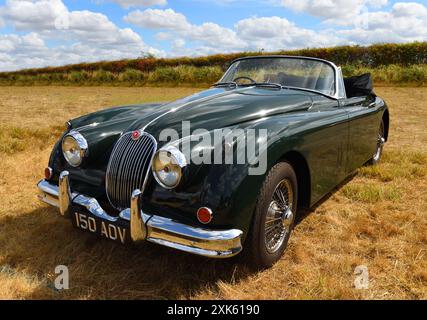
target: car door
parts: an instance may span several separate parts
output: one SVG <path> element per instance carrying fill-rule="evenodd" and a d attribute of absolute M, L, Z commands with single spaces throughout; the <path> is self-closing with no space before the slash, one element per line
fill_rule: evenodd
<path fill-rule="evenodd" d="M 349 128 L 348 113 L 345 109 L 340 107 L 339 101 L 321 96 L 313 96 L 313 105 L 309 112 L 312 119 L 312 125 L 317 128 L 306 137 L 306 146 L 309 150 L 309 159 L 312 177 L 312 203 L 316 202 L 329 192 L 345 179 L 347 173 L 346 166 L 348 147 Z"/>
<path fill-rule="evenodd" d="M 349 118 L 349 130 L 348 147 L 346 163 L 346 169 L 348 175 L 371 159 L 375 151 L 377 143 L 379 126 L 380 124 L 380 114 L 375 102 L 375 96 L 365 96 L 361 97 L 353 97 L 340 100 L 340 107 L 348 112 Z"/>

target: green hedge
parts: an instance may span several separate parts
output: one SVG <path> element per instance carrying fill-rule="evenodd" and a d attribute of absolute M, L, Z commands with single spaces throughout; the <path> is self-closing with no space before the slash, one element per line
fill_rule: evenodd
<path fill-rule="evenodd" d="M 177 67 L 161 67 L 152 72 L 144 72 L 133 69 L 127 69 L 121 73 L 114 73 L 110 71 L 102 70 L 97 70 L 92 72 L 86 71 L 75 71 L 68 73 L 57 73 L 29 75 L 14 75 L 13 78 L 0 78 L 0 85 L 19 85 L 23 86 L 38 85 L 78 85 L 87 86 L 108 85 L 131 86 L 197 86 L 204 87 L 212 84 L 219 80 L 224 71 L 219 67 L 207 67 L 179 66 Z M 345 76 L 350 76 L 370 72 L 373 76 L 376 85 L 383 84 L 390 84 L 394 85 L 403 84 L 407 84 L 419 86 L 427 85 L 427 64 L 413 65 L 408 66 L 396 65 L 381 66 L 376 68 L 348 65 L 343 66 L 343 71 Z"/>
<path fill-rule="evenodd" d="M 173 86 L 184 85 L 195 85 L 204 86 L 212 84 L 217 81 L 223 75 L 223 70 L 219 67 L 201 67 L 187 66 L 186 65 L 174 67 L 160 67 L 151 72 L 145 72 L 134 69 L 127 69 L 123 72 L 113 72 L 103 69 L 92 71 L 74 71 L 67 73 L 43 73 L 31 75 L 25 74 L 14 74 L 9 77 L 0 77 L 0 85 L 20 85 L 24 86 L 31 85 L 123 85 L 138 86 L 148 85 L 152 86 L 161 85 L 169 85 Z"/>
<path fill-rule="evenodd" d="M 106 84 L 129 85 L 160 85 L 164 84 L 179 85 L 211 84 L 219 79 L 232 60 L 244 56 L 260 55 L 254 52 L 243 52 L 234 54 L 209 56 L 192 58 L 188 57 L 181 58 L 159 59 L 150 57 L 138 59 L 68 65 L 59 67 L 52 67 L 0 73 L 0 85 L 29 85 L 35 84 L 96 85 Z M 407 44 L 379 44 L 366 47 L 356 46 L 345 46 L 330 48 L 308 49 L 274 52 L 270 54 L 296 55 L 320 58 L 331 61 L 342 66 L 347 75 L 352 75 L 365 71 L 373 72 L 375 80 L 387 83 L 409 83 L 426 84 L 427 42 L 416 42 Z"/>

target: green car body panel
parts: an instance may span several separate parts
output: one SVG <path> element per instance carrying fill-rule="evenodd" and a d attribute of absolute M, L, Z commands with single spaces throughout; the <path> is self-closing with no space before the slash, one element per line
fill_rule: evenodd
<path fill-rule="evenodd" d="M 108 163 L 113 147 L 122 134 L 142 128 L 158 140 L 160 132 L 166 128 L 171 128 L 180 133 L 182 121 L 191 121 L 191 131 L 200 128 L 210 131 L 223 128 L 268 129 L 267 172 L 263 175 L 248 175 L 249 164 L 215 164 L 189 165 L 183 180 L 177 189 L 169 190 L 162 188 L 151 176 L 141 201 L 144 212 L 165 216 L 189 225 L 203 227 L 196 217 L 196 210 L 203 206 L 211 208 L 215 213 L 209 229 L 238 228 L 247 235 L 260 188 L 269 169 L 280 160 L 290 161 L 294 166 L 299 178 L 300 206 L 311 207 L 339 184 L 356 169 L 369 160 L 375 152 L 381 119 L 388 114 L 387 107 L 383 100 L 372 94 L 363 98 L 335 99 L 318 93 L 302 90 L 249 87 L 213 88 L 170 103 L 124 106 L 99 111 L 70 121 L 70 129 L 76 130 L 84 136 L 89 146 L 89 154 L 78 168 L 71 167 L 64 159 L 61 149 L 61 138 L 55 146 L 48 164 L 53 170 L 52 182 L 58 182 L 59 172 L 69 170 L 72 189 L 80 193 L 97 198 L 103 206 L 108 207 L 105 188 L 105 176 Z M 158 148 L 163 147 L 162 143 L 158 141 Z"/>

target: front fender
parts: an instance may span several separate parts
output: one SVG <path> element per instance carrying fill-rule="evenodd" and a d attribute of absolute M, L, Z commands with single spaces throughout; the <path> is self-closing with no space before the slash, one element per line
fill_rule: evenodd
<path fill-rule="evenodd" d="M 196 215 L 197 209 L 201 207 L 210 207 L 214 214 L 210 227 L 217 228 L 238 228 L 246 234 L 249 229 L 257 199 L 263 182 L 267 173 L 283 154 L 298 146 L 299 142 L 290 137 L 289 122 L 298 118 L 297 114 L 288 114 L 287 117 L 273 117 L 238 125 L 230 129 L 242 129 L 244 135 L 251 129 L 257 132 L 258 137 L 255 141 L 256 158 L 263 159 L 257 152 L 264 149 L 265 159 L 265 164 L 257 164 L 253 157 L 246 157 L 245 163 L 236 165 L 237 155 L 237 145 L 240 136 L 236 136 L 232 150 L 234 160 L 234 164 L 217 164 L 213 161 L 215 157 L 211 155 L 211 164 L 204 164 L 196 165 L 190 161 L 181 185 L 176 190 L 166 190 L 159 186 L 153 179 L 146 196 L 145 206 L 149 213 L 158 214 L 158 211 L 190 224 L 202 226 L 197 220 Z M 181 139 L 165 145 L 173 145 L 182 150 Z M 258 135 L 261 129 L 267 131 L 267 139 L 263 139 Z M 194 151 L 198 145 L 198 141 L 192 141 L 190 150 Z M 212 131 L 208 133 L 212 138 L 214 134 Z M 222 150 L 227 149 L 223 142 Z M 214 145 L 214 150 L 219 146 Z M 256 168 L 260 170 L 252 170 Z"/>

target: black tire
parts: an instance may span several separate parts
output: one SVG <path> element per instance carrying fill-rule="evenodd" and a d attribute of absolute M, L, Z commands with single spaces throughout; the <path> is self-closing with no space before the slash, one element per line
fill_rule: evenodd
<path fill-rule="evenodd" d="M 271 169 L 266 178 L 261 189 L 258 197 L 250 231 L 244 247 L 245 252 L 244 256 L 250 265 L 258 269 L 262 269 L 270 267 L 281 258 L 286 248 L 291 233 L 295 223 L 295 217 L 296 213 L 298 196 L 297 192 L 298 188 L 297 179 L 295 172 L 290 164 L 286 162 L 282 162 L 277 164 Z M 269 252 L 266 237 L 266 225 L 267 213 L 273 200 L 273 195 L 278 187 L 284 180 L 292 186 L 292 221 L 281 243 L 275 252 Z"/>
<path fill-rule="evenodd" d="M 377 144 L 375 152 L 373 156 L 369 161 L 368 164 L 371 165 L 375 165 L 379 163 L 381 159 L 384 145 L 385 141 L 385 129 L 384 120 L 382 119 L 380 124 L 378 136 Z"/>

